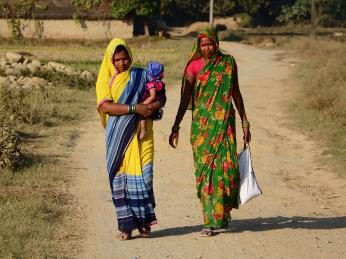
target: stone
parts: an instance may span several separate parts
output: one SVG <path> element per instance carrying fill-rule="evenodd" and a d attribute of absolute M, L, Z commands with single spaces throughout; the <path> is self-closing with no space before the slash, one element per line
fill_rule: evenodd
<path fill-rule="evenodd" d="M 25 59 L 23 63 L 24 66 L 31 62 L 30 58 L 25 58 Z"/>
<path fill-rule="evenodd" d="M 8 62 L 5 58 L 1 58 L 0 61 L 0 67 L 3 67 L 7 65 L 8 63 Z"/>
<path fill-rule="evenodd" d="M 38 59 L 33 59 L 35 60 L 32 60 L 31 64 L 32 64 L 38 67 L 41 67 L 42 64 L 41 63 Z"/>
<path fill-rule="evenodd" d="M 333 36 L 338 38 L 343 36 L 343 32 L 334 32 Z"/>
<path fill-rule="evenodd" d="M 26 65 L 26 67 L 29 71 L 33 73 L 37 71 L 40 67 L 41 66 L 38 66 L 32 63 L 30 63 Z"/>
<path fill-rule="evenodd" d="M 10 75 L 18 77 L 22 74 L 21 73 L 18 69 L 12 68 L 10 68 L 6 70 L 5 73 L 5 74 L 9 76 Z"/>
<path fill-rule="evenodd" d="M 13 63 L 12 65 L 14 69 L 19 70 L 20 71 L 25 69 L 24 65 L 20 63 Z"/>
<path fill-rule="evenodd" d="M 80 77 L 90 82 L 94 81 L 94 78 L 91 72 L 87 71 L 84 71 L 82 72 Z"/>
<path fill-rule="evenodd" d="M 21 54 L 11 52 L 7 52 L 5 55 L 5 57 L 9 62 L 13 63 L 17 63 L 21 61 L 23 57 Z"/>
<path fill-rule="evenodd" d="M 20 76 L 22 77 L 18 78 L 17 83 L 19 85 L 23 85 L 27 84 L 30 80 L 32 78 L 28 77 Z"/>
<path fill-rule="evenodd" d="M 65 72 L 66 68 L 66 66 L 60 63 L 52 62 L 48 62 L 47 67 L 49 69 L 58 71 L 63 72 Z"/>
<path fill-rule="evenodd" d="M 22 87 L 25 89 L 33 88 L 37 89 L 45 87 L 48 85 L 48 82 L 42 78 L 36 77 L 34 77 L 32 78 L 26 82 L 26 84 Z"/>

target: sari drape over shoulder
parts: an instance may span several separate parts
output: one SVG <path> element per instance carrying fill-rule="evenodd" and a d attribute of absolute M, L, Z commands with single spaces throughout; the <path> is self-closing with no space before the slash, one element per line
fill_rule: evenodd
<path fill-rule="evenodd" d="M 218 48 L 219 44 L 217 37 L 214 30 L 206 29 L 200 32 L 198 38 L 207 37 L 213 40 L 217 48 L 216 53 L 198 74 L 196 80 L 193 91 L 191 135 L 190 139 L 192 146 L 194 158 L 197 193 L 203 208 L 205 227 L 225 227 L 229 222 L 231 208 L 238 208 L 238 198 L 239 176 L 236 147 L 235 126 L 235 111 L 232 104 L 232 98 L 233 82 L 236 65 L 234 58 L 232 56 L 221 53 Z M 197 40 L 190 57 L 190 61 L 201 57 L 201 53 L 198 46 L 199 40 Z"/>
<path fill-rule="evenodd" d="M 115 48 L 119 45 L 123 45 L 127 50 L 133 63 L 131 52 L 125 41 L 118 39 L 113 39 L 108 46 L 100 69 L 96 87 L 98 111 L 101 117 L 102 124 L 106 129 L 106 152 L 107 168 L 109 176 L 109 181 L 112 194 L 112 199 L 116 209 L 119 230 L 124 232 L 131 231 L 135 229 L 148 227 L 156 222 L 156 217 L 154 212 L 155 204 L 152 185 L 153 171 L 153 141 L 152 120 L 147 120 L 147 136 L 142 140 L 138 140 L 138 116 L 133 114 L 118 116 L 108 116 L 101 111 L 100 106 L 105 102 L 111 102 L 121 104 L 136 104 L 140 102 L 144 89 L 146 81 L 146 77 L 145 70 L 131 66 L 127 71 L 119 73 L 115 68 L 112 61 Z"/>

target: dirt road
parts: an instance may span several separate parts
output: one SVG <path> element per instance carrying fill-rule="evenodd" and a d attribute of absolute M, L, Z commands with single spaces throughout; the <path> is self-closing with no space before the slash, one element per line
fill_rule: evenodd
<path fill-rule="evenodd" d="M 229 230 L 210 238 L 200 237 L 199 232 L 202 226 L 201 208 L 195 194 L 194 171 L 189 136 L 190 115 L 188 111 L 182 124 L 179 146 L 175 151 L 168 146 L 168 136 L 177 108 L 179 93 L 179 86 L 168 86 L 168 100 L 163 121 L 155 123 L 155 154 L 154 187 L 157 204 L 156 210 L 159 223 L 153 229 L 153 238 L 147 239 L 137 238 L 131 241 L 123 242 L 117 240 L 116 220 L 107 179 L 105 164 L 104 132 L 96 115 L 93 121 L 84 125 L 80 138 L 73 154 L 74 167 L 79 169 L 75 171 L 75 182 L 71 190 L 77 198 L 85 232 L 85 238 L 79 258 L 346 258 L 346 181 L 339 178 L 326 166 L 321 163 L 321 148 L 301 134 L 288 128 L 287 104 L 295 90 L 294 77 L 294 60 L 280 60 L 278 51 L 258 49 L 239 44 L 222 42 L 221 47 L 236 57 L 238 63 L 240 82 L 248 116 L 252 124 L 253 141 L 251 147 L 256 174 L 264 193 L 262 196 L 251 201 L 232 213 L 232 222 Z M 240 131 L 237 139 L 241 139 Z"/>

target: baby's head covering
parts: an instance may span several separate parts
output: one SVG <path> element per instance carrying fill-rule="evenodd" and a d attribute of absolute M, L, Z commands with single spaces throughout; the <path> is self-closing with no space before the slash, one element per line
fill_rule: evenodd
<path fill-rule="evenodd" d="M 160 81 L 163 77 L 164 70 L 164 66 L 160 63 L 156 61 L 150 61 L 147 65 L 146 70 L 147 76 L 147 80 L 150 81 Z"/>

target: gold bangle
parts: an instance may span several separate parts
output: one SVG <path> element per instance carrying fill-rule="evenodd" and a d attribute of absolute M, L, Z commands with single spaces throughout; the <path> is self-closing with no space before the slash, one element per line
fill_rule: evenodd
<path fill-rule="evenodd" d="M 250 122 L 246 120 L 247 121 L 242 121 L 242 128 L 250 128 Z"/>

